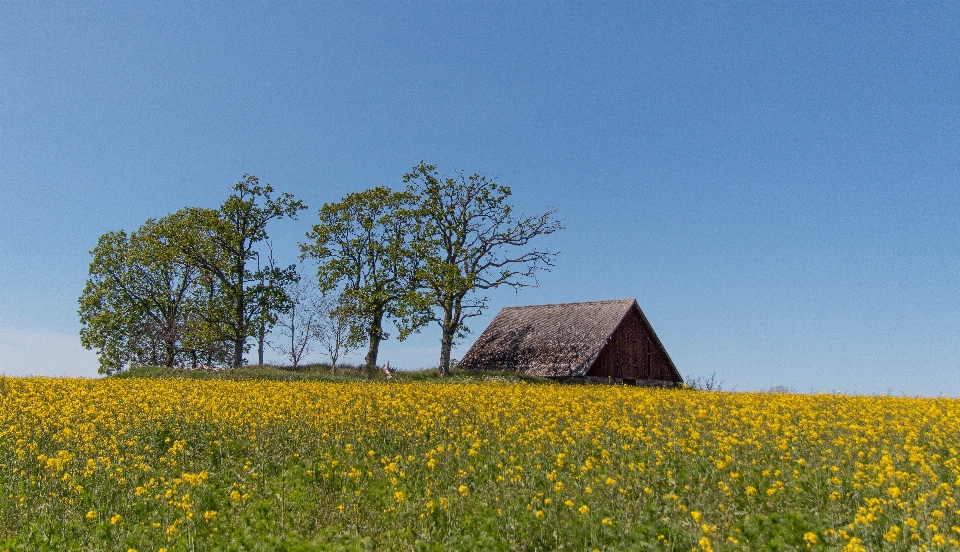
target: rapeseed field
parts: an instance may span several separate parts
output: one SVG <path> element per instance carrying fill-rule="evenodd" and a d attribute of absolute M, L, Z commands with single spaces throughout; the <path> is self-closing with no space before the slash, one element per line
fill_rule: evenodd
<path fill-rule="evenodd" d="M 119 379 L 95 380 L 0 378 L 0 550 L 309 550 L 314 549 L 449 550 L 923 550 L 960 548 L 960 508 L 955 495 L 960 484 L 960 400 L 948 399 L 704 392 L 623 387 L 532 384 L 341 383 Z"/>

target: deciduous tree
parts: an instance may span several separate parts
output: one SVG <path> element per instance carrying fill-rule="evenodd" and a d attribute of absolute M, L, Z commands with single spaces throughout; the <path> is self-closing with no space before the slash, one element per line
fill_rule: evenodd
<path fill-rule="evenodd" d="M 280 339 L 272 343 L 270 347 L 291 361 L 293 368 L 297 368 L 303 358 L 311 352 L 311 344 L 316 338 L 317 333 L 322 322 L 322 314 L 321 299 L 317 296 L 315 284 L 298 281 L 288 282 L 284 289 L 288 303 L 287 308 L 278 316 L 276 326 Z"/>
<path fill-rule="evenodd" d="M 182 219 L 184 230 L 181 246 L 189 258 L 217 280 L 227 308 L 223 309 L 220 322 L 232 343 L 232 366 L 243 365 L 243 356 L 247 349 L 247 338 L 255 336 L 263 321 L 272 324 L 278 311 L 284 307 L 286 298 L 282 291 L 282 284 L 295 279 L 295 267 L 279 268 L 272 266 L 254 269 L 253 262 L 259 259 L 258 244 L 268 239 L 267 226 L 271 220 L 286 218 L 296 219 L 299 212 L 307 207 L 288 192 L 273 198 L 273 188 L 269 185 L 261 186 L 255 176 L 245 174 L 243 179 L 234 186 L 233 192 L 218 209 L 188 208 Z"/>
<path fill-rule="evenodd" d="M 97 349 L 101 373 L 108 374 L 121 370 L 129 363 L 173 366 L 179 362 L 183 349 L 182 341 L 188 328 L 196 323 L 197 312 L 201 309 L 196 294 L 200 269 L 185 257 L 175 242 L 179 232 L 172 217 L 149 221 L 128 236 L 124 231 L 113 231 L 102 235 L 93 251 L 88 280 L 80 298 L 81 344 L 88 349 Z"/>
<path fill-rule="evenodd" d="M 328 355 L 331 363 L 331 374 L 336 373 L 338 359 L 348 354 L 361 343 L 352 338 L 351 328 L 357 325 L 354 314 L 357 310 L 347 295 L 342 293 L 334 300 L 328 295 L 322 297 L 318 303 L 318 323 L 315 330 L 315 337 Z"/>
<path fill-rule="evenodd" d="M 512 190 L 483 174 L 442 176 L 437 173 L 435 166 L 421 163 L 404 176 L 410 194 L 417 198 L 417 223 L 414 242 L 420 262 L 415 278 L 425 291 L 417 296 L 427 309 L 426 318 L 437 322 L 441 329 L 440 376 L 449 373 L 451 352 L 454 340 L 467 332 L 466 320 L 479 315 L 487 308 L 488 296 L 477 293 L 505 286 L 516 289 L 537 285 L 537 272 L 552 267 L 556 253 L 528 246 L 538 236 L 551 234 L 563 228 L 562 222 L 554 219 L 555 208 L 533 216 L 516 215 L 508 201 Z"/>
<path fill-rule="evenodd" d="M 341 288 L 348 299 L 347 303 L 353 321 L 352 339 L 366 341 L 368 346 L 365 363 L 369 370 L 375 370 L 380 342 L 389 337 L 383 326 L 386 319 L 401 320 L 409 317 L 411 306 L 415 304 L 413 280 L 419 263 L 411 243 L 413 195 L 404 192 L 395 192 L 383 186 L 350 194 L 339 202 L 324 204 L 318 214 L 320 220 L 307 235 L 308 242 L 301 244 L 302 257 L 310 257 L 318 262 L 318 283 L 323 294 Z M 407 332 L 401 332 L 401 340 Z"/>

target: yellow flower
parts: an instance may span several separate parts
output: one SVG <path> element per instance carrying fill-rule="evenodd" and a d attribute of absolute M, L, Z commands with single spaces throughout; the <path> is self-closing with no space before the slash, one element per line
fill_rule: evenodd
<path fill-rule="evenodd" d="M 112 525 L 115 525 L 121 521 L 122 519 L 121 515 L 117 514 L 115 514 L 109 520 Z"/>
<path fill-rule="evenodd" d="M 844 552 L 867 552 L 866 548 L 863 545 L 861 539 L 852 536 L 843 549 Z"/>
<path fill-rule="evenodd" d="M 738 547 L 746 539 L 727 524 L 709 525 L 705 511 L 745 517 L 775 508 L 781 496 L 806 509 L 826 500 L 843 525 L 806 535 L 805 548 L 865 548 L 868 534 L 873 547 L 960 549 L 957 494 L 960 483 L 960 400 L 769 393 L 702 394 L 630 387 L 570 386 L 493 383 L 405 383 L 395 384 L 196 380 L 0 378 L 0 434 L 6 447 L 2 461 L 7 490 L 1 497 L 14 519 L 36 520 L 39 531 L 53 531 L 51 517 L 34 515 L 43 505 L 55 503 L 65 516 L 84 521 L 77 537 L 91 543 L 101 519 L 93 507 L 104 508 L 103 523 L 114 518 L 112 503 L 84 502 L 117 489 L 117 503 L 142 505 L 149 515 L 117 518 L 112 527 L 148 532 L 137 541 L 140 549 L 154 550 L 196 531 L 198 518 L 206 519 L 211 534 L 221 520 L 204 512 L 225 501 L 234 510 L 254 501 L 272 507 L 275 490 L 301 484 L 282 479 L 288 460 L 309 476 L 309 483 L 323 489 L 326 514 L 373 523 L 387 532 L 427 527 L 426 539 L 438 536 L 419 517 L 458 509 L 452 494 L 493 505 L 486 514 L 505 524 L 526 510 L 543 522 L 553 500 L 579 512 L 571 497 L 587 502 L 594 485 L 611 494 L 625 512 L 659 501 L 682 517 L 671 522 L 695 534 L 692 544 Z M 530 535 L 521 528 L 504 547 L 521 548 Z M 610 548 L 624 547 L 622 536 L 610 530 Z M 825 483 L 813 493 L 802 490 L 807 479 Z M 609 513 L 589 511 L 583 520 L 596 516 L 604 527 Z M 405 507 L 421 497 L 432 505 L 401 509 L 400 495 Z M 373 520 L 363 512 L 387 514 Z M 380 505 L 381 495 L 395 502 Z"/>
<path fill-rule="evenodd" d="M 463 497 L 465 497 L 469 495 L 469 491 L 467 486 L 463 485 L 459 486 L 458 491 Z"/>
<path fill-rule="evenodd" d="M 590 508 L 585 504 L 583 504 L 578 510 L 581 515 L 585 515 L 589 513 L 590 512 Z"/>

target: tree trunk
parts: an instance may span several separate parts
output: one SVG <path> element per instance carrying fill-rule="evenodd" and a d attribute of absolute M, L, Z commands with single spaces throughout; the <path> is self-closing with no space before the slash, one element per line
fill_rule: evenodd
<path fill-rule="evenodd" d="M 232 364 L 233 367 L 241 367 L 243 362 L 243 349 L 244 341 L 243 339 L 235 338 L 234 343 L 234 348 Z"/>
<path fill-rule="evenodd" d="M 151 338 L 151 345 L 150 364 L 153 366 L 158 366 L 159 364 L 157 352 L 157 341 L 155 338 Z"/>
<path fill-rule="evenodd" d="M 165 363 L 166 367 L 171 368 L 174 366 L 174 362 L 176 354 L 176 347 L 174 342 L 169 341 L 165 341 Z"/>
<path fill-rule="evenodd" d="M 369 374 L 373 374 L 377 368 L 377 360 L 379 345 L 382 339 L 382 324 L 383 312 L 378 312 L 372 321 L 368 331 L 369 337 L 369 346 L 368 351 L 365 357 L 365 367 Z"/>
<path fill-rule="evenodd" d="M 297 352 L 295 340 L 295 330 L 296 326 L 294 317 L 291 315 L 290 333 L 291 337 L 290 341 L 291 341 L 290 347 L 292 364 L 294 369 L 298 368 L 297 367 L 300 356 Z"/>
<path fill-rule="evenodd" d="M 449 375 L 450 371 L 451 356 L 453 340 L 453 333 L 452 329 L 444 328 L 442 333 L 441 346 L 441 351 L 439 373 L 440 377 Z"/>
<path fill-rule="evenodd" d="M 376 368 L 379 344 L 381 340 L 380 335 L 371 333 L 370 338 L 368 351 L 365 357 L 365 368 L 368 372 L 368 374 L 373 374 Z"/>
<path fill-rule="evenodd" d="M 266 328 L 265 327 L 265 322 L 261 316 L 260 324 L 258 330 L 258 362 L 260 366 L 264 365 L 264 349 Z M 294 361 L 294 367 L 296 367 L 296 361 Z"/>
<path fill-rule="evenodd" d="M 235 308 L 235 329 L 234 342 L 233 367 L 241 367 L 243 363 L 243 351 L 247 334 L 247 328 L 245 312 L 244 270 L 245 266 L 244 259 L 240 257 L 237 262 L 238 286 L 238 291 Z"/>
<path fill-rule="evenodd" d="M 335 347 L 330 351 L 331 367 L 331 375 L 335 375 L 337 362 L 340 354 L 340 345 L 339 341 L 335 341 Z"/>
<path fill-rule="evenodd" d="M 449 375 L 453 338 L 455 333 L 453 309 L 453 305 L 450 303 L 444 305 L 444 318 L 441 325 L 442 329 L 441 348 L 440 364 L 438 370 L 438 375 L 441 377 Z"/>

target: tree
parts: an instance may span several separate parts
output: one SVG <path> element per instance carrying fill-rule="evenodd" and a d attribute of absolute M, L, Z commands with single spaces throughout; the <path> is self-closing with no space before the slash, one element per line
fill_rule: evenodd
<path fill-rule="evenodd" d="M 259 258 L 258 244 L 268 238 L 267 225 L 271 220 L 286 218 L 296 219 L 299 211 L 307 207 L 287 192 L 276 198 L 272 196 L 273 188 L 269 185 L 261 186 L 255 176 L 245 174 L 243 179 L 233 187 L 233 192 L 218 210 L 198 208 L 187 208 L 182 221 L 185 229 L 181 246 L 189 258 L 217 280 L 225 301 L 219 321 L 232 344 L 232 367 L 242 366 L 248 337 L 255 337 L 262 321 L 268 325 L 273 323 L 277 312 L 284 307 L 286 298 L 282 291 L 283 283 L 294 280 L 297 274 L 293 265 L 283 269 L 274 266 L 253 270 L 250 265 Z"/>
<path fill-rule="evenodd" d="M 315 338 L 323 322 L 321 301 L 314 292 L 316 286 L 298 281 L 287 282 L 285 289 L 288 302 L 288 307 L 278 318 L 276 323 L 281 339 L 270 345 L 273 349 L 291 361 L 293 368 L 296 369 L 303 357 L 309 354 L 311 350 L 311 343 Z"/>
<path fill-rule="evenodd" d="M 563 228 L 563 223 L 554 219 L 555 209 L 548 209 L 541 214 L 532 216 L 515 216 L 508 200 L 512 190 L 481 174 L 466 176 L 460 171 L 449 177 L 439 176 L 434 165 L 421 163 L 403 177 L 410 194 L 416 196 L 418 202 L 415 244 L 418 256 L 422 258 L 415 278 L 426 292 L 417 296 L 430 308 L 425 317 L 440 324 L 441 334 L 440 376 L 449 374 L 452 347 L 455 339 L 462 337 L 469 331 L 465 323 L 468 318 L 479 316 L 487 307 L 488 297 L 473 295 L 479 290 L 489 290 L 504 286 L 516 289 L 537 285 L 537 271 L 549 270 L 557 253 L 539 249 L 524 249 L 535 237 L 551 234 Z"/>
<path fill-rule="evenodd" d="M 336 374 L 337 360 L 342 356 L 348 354 L 360 343 L 351 339 L 351 327 L 357 325 L 354 314 L 357 310 L 345 293 L 341 293 L 334 301 L 328 296 L 324 296 L 317 304 L 318 321 L 314 335 L 329 356 L 331 364 L 331 374 Z"/>
<path fill-rule="evenodd" d="M 224 311 L 222 295 L 218 293 L 218 282 L 209 274 L 201 272 L 198 282 L 198 287 L 195 293 L 198 307 L 191 318 L 184 335 L 182 346 L 185 352 L 189 356 L 191 367 L 196 368 L 201 365 L 208 366 L 219 366 L 230 365 L 232 358 L 232 344 L 219 321 L 223 318 L 220 314 Z"/>
<path fill-rule="evenodd" d="M 178 232 L 173 218 L 167 217 L 158 221 L 151 219 L 128 236 L 124 231 L 109 232 L 101 236 L 93 251 L 88 280 L 80 299 L 81 343 L 86 349 L 98 349 L 100 373 L 108 374 L 121 370 L 129 363 L 173 366 L 180 363 L 185 333 L 190 326 L 196 324 L 196 314 L 199 308 L 195 294 L 200 270 L 183 255 L 176 243 Z"/>
<path fill-rule="evenodd" d="M 307 235 L 310 242 L 301 244 L 302 257 L 310 257 L 319 262 L 317 274 L 320 290 L 325 293 L 342 288 L 347 300 L 343 308 L 351 310 L 351 341 L 367 341 L 369 347 L 364 361 L 368 370 L 375 370 L 380 342 L 390 337 L 383 328 L 385 319 L 400 321 L 410 317 L 412 305 L 416 304 L 413 282 L 418 263 L 415 252 L 410 242 L 412 221 L 413 196 L 405 192 L 395 192 L 385 187 L 378 187 L 361 192 L 349 194 L 339 202 L 324 204 L 318 214 L 320 220 Z M 401 330 L 400 339 L 405 338 L 408 332 Z"/>
<path fill-rule="evenodd" d="M 219 366 L 230 365 L 232 361 L 232 343 L 229 335 L 225 330 L 222 321 L 230 309 L 226 296 L 222 293 L 219 280 L 210 273 L 201 268 L 195 282 L 196 286 L 192 294 L 195 308 L 191 310 L 191 315 L 186 328 L 182 344 L 183 349 L 190 358 L 191 365 L 195 368 L 202 364 L 208 366 Z M 182 217 L 184 211 L 179 211 L 170 217 Z M 181 219 L 178 223 L 181 234 L 184 230 Z M 178 248 L 183 240 L 182 234 L 178 239 Z"/>
<path fill-rule="evenodd" d="M 264 365 L 265 345 L 269 345 L 265 339 L 279 315 L 285 315 L 292 306 L 289 294 L 290 287 L 298 284 L 300 280 L 299 273 L 291 267 L 286 270 L 278 270 L 274 257 L 272 243 L 268 242 L 268 257 L 266 269 L 261 269 L 259 256 L 257 260 L 257 273 L 260 278 L 260 285 L 274 292 L 260 295 L 256 333 L 258 360 L 258 365 Z M 283 293 L 282 297 L 278 296 L 278 291 Z"/>

